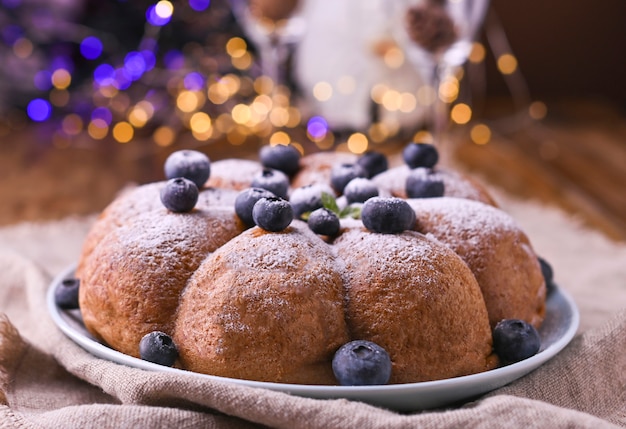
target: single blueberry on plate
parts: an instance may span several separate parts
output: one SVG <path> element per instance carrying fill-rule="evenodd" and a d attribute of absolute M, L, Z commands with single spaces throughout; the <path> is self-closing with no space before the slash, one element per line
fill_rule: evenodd
<path fill-rule="evenodd" d="M 63 279 L 59 286 L 54 290 L 54 297 L 56 305 L 60 308 L 66 310 L 75 309 L 79 308 L 79 291 L 80 283 L 79 279 L 73 278 Z"/>
<path fill-rule="evenodd" d="M 292 145 L 286 145 L 279 144 L 275 145 L 267 145 L 262 147 L 259 152 L 260 163 L 265 167 L 275 169 L 284 172 L 286 175 L 291 176 L 295 174 L 300 168 L 299 163 L 301 155 L 299 151 Z"/>
<path fill-rule="evenodd" d="M 277 196 L 286 199 L 287 197 L 289 185 L 289 179 L 286 174 L 279 170 L 268 168 L 263 168 L 261 172 L 254 177 L 251 184 L 252 187 L 265 189 L 268 190 Z"/>
<path fill-rule="evenodd" d="M 317 234 L 329 236 L 335 236 L 338 234 L 340 227 L 340 221 L 338 216 L 332 211 L 326 208 L 320 208 L 311 212 L 307 222 L 310 229 Z"/>
<path fill-rule="evenodd" d="M 192 181 L 182 177 L 178 177 L 169 180 L 161 190 L 160 193 L 160 198 L 163 205 L 170 211 L 179 213 L 182 212 L 189 212 L 194 208 L 198 200 L 199 193 L 198 188 Z"/>
<path fill-rule="evenodd" d="M 239 193 L 235 200 L 235 211 L 237 215 L 247 227 L 256 226 L 252 215 L 253 208 L 257 201 L 265 197 L 277 197 L 272 192 L 265 189 L 252 187 L 254 188 L 248 188 Z"/>
<path fill-rule="evenodd" d="M 210 176 L 210 160 L 204 153 L 193 150 L 181 150 L 172 153 L 166 160 L 164 166 L 165 175 L 167 179 L 182 177 L 192 181 L 198 189 L 202 188 Z"/>
<path fill-rule="evenodd" d="M 536 354 L 540 350 L 541 340 L 538 331 L 530 324 L 524 320 L 516 319 L 504 319 L 495 326 L 493 333 L 493 343 L 494 351 L 505 365 L 521 361 Z"/>
<path fill-rule="evenodd" d="M 343 192 L 347 200 L 348 204 L 355 203 L 362 203 L 373 197 L 378 196 L 379 192 L 378 188 L 370 179 L 357 177 L 359 178 L 352 179 L 345 187 Z"/>
<path fill-rule="evenodd" d="M 367 173 L 367 177 L 370 178 L 387 170 L 388 168 L 388 163 L 387 159 L 385 155 L 379 152 L 373 151 L 367 151 L 358 158 L 357 162 L 360 166 L 364 168 Z"/>
<path fill-rule="evenodd" d="M 307 185 L 294 189 L 291 194 L 289 200 L 294 211 L 294 217 L 298 219 L 302 219 L 302 216 L 306 213 L 312 212 L 314 210 L 323 207 L 322 195 L 325 193 L 334 196 L 334 191 L 327 185 L 319 183 L 316 183 Z"/>
<path fill-rule="evenodd" d="M 431 168 L 436 165 L 439 159 L 438 151 L 434 145 L 427 143 L 423 143 L 411 142 L 403 150 L 403 157 L 404 161 L 411 169 L 421 167 Z"/>
<path fill-rule="evenodd" d="M 384 385 L 388 383 L 391 375 L 392 366 L 390 357 L 384 349 L 375 343 L 363 340 L 356 340 L 348 343 L 339 348 L 335 354 L 332 361 L 332 368 L 335 376 L 340 385 L 348 386 Z"/>
<path fill-rule="evenodd" d="M 554 278 L 553 269 L 551 265 L 542 257 L 538 257 L 538 261 L 539 261 L 542 273 L 546 286 L 548 292 L 552 291 L 556 286 L 554 282 Z"/>
<path fill-rule="evenodd" d="M 405 200 L 395 197 L 374 197 L 367 200 L 363 205 L 361 211 L 361 219 L 365 227 L 372 232 L 381 233 L 400 233 L 406 230 L 412 230 L 416 222 L 416 217 L 415 213 L 411 207 Z"/>
<path fill-rule="evenodd" d="M 282 198 L 276 197 L 265 197 L 258 200 L 253 207 L 252 214 L 253 219 L 256 225 L 265 230 L 271 232 L 278 232 L 287 228 L 294 218 L 294 213 L 290 203 Z"/>
<path fill-rule="evenodd" d="M 365 178 L 367 177 L 367 173 L 365 169 L 358 164 L 342 163 L 332 166 L 330 174 L 330 180 L 332 188 L 339 194 L 343 193 L 346 185 L 353 179 L 358 177 Z"/>
<path fill-rule="evenodd" d="M 412 170 L 407 177 L 405 185 L 405 189 L 406 193 L 409 198 L 431 198 L 443 196 L 445 189 L 442 177 L 428 168 L 417 168 Z"/>
<path fill-rule="evenodd" d="M 169 367 L 173 366 L 178 356 L 178 349 L 170 336 L 163 332 L 159 331 L 152 331 L 141 338 L 139 345 L 139 349 L 140 359 Z"/>

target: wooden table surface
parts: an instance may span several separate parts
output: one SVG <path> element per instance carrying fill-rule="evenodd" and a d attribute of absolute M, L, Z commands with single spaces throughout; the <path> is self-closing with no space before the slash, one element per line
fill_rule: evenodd
<path fill-rule="evenodd" d="M 567 212 L 575 214 L 587 224 L 615 240 L 626 241 L 626 114 L 614 106 L 588 101 L 561 101 L 550 107 L 548 116 L 542 121 L 524 125 L 520 129 L 504 130 L 501 124 L 494 124 L 492 140 L 488 144 L 478 145 L 470 141 L 467 127 L 452 129 L 450 159 L 461 168 L 475 175 L 484 182 L 515 196 L 536 200 L 559 207 Z M 0 194 L 3 200 L 0 206 L 0 226 L 25 221 L 53 220 L 68 216 L 96 213 L 106 206 L 118 191 L 130 182 L 142 183 L 162 179 L 162 163 L 172 148 L 162 149 L 148 142 L 134 141 L 123 145 L 110 141 L 92 141 L 84 138 L 75 140 L 69 145 L 56 145 L 50 140 L 51 130 L 26 125 L 18 129 L 0 129 Z M 259 146 L 235 148 L 220 142 L 204 148 L 214 160 L 229 157 L 252 156 Z M 384 151 L 394 152 L 398 148 L 389 146 Z"/>

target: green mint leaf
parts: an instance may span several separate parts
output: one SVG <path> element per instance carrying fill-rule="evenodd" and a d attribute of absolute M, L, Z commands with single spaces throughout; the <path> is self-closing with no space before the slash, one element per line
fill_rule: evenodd
<path fill-rule="evenodd" d="M 340 210 L 334 197 L 334 196 L 328 193 L 324 192 L 322 192 L 321 199 L 323 207 L 333 212 L 339 216 Z"/>
<path fill-rule="evenodd" d="M 355 219 L 360 219 L 361 215 L 361 207 L 359 206 L 347 206 L 339 213 L 339 217 L 342 218 L 351 217 Z"/>

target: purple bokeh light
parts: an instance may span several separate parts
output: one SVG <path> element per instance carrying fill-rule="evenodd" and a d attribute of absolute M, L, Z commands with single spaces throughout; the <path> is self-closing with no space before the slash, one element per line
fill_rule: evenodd
<path fill-rule="evenodd" d="M 80 51 L 83 56 L 87 59 L 92 60 L 96 59 L 102 54 L 103 48 L 103 44 L 98 38 L 93 36 L 84 38 L 80 45 Z"/>
<path fill-rule="evenodd" d="M 46 120 L 50 117 L 52 112 L 52 108 L 51 104 L 47 101 L 41 98 L 37 98 L 30 101 L 28 105 L 26 110 L 28 115 L 33 121 L 42 122 Z"/>
<path fill-rule="evenodd" d="M 156 5 L 152 5 L 147 9 L 146 14 L 146 18 L 148 22 L 152 25 L 157 26 L 163 26 L 169 23 L 171 19 L 171 16 L 162 17 L 164 16 L 159 16 L 156 10 Z"/>
<path fill-rule="evenodd" d="M 91 119 L 94 120 L 98 119 L 102 120 L 108 124 L 109 125 L 111 124 L 113 117 L 112 113 L 108 108 L 104 107 L 99 107 L 95 109 L 94 109 L 91 115 Z"/>
<path fill-rule="evenodd" d="M 210 4 L 210 0 L 189 0 L 189 3 L 190 7 L 196 11 L 203 11 L 208 8 Z"/>
<path fill-rule="evenodd" d="M 33 80 L 34 86 L 38 89 L 44 91 L 51 89 L 52 85 L 51 76 L 52 78 L 52 73 L 46 70 L 43 70 L 36 73 Z"/>
<path fill-rule="evenodd" d="M 203 88 L 204 84 L 204 77 L 198 72 L 191 72 L 185 76 L 183 83 L 186 89 L 194 91 L 197 91 Z"/>
<path fill-rule="evenodd" d="M 319 116 L 312 116 L 307 123 L 307 131 L 310 136 L 315 139 L 320 139 L 324 137 L 328 132 L 328 123 L 323 117 Z"/>

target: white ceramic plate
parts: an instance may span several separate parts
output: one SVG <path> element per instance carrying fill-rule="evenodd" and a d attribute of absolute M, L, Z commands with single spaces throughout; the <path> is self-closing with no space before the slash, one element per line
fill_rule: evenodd
<path fill-rule="evenodd" d="M 539 353 L 525 360 L 508 366 L 477 374 L 436 381 L 378 386 L 325 386 L 270 383 L 211 376 L 158 365 L 120 353 L 95 340 L 84 327 L 79 310 L 60 310 L 54 303 L 54 291 L 64 279 L 73 277 L 75 266 L 70 266 L 56 277 L 48 289 L 47 300 L 49 311 L 56 325 L 72 340 L 89 352 L 98 357 L 118 363 L 146 370 L 191 374 L 198 377 L 269 389 L 311 398 L 346 398 L 400 411 L 414 411 L 444 406 L 468 400 L 503 386 L 527 374 L 537 368 L 560 352 L 573 338 L 579 326 L 579 315 L 577 307 L 571 297 L 558 287 L 548 296 L 546 318 L 539 332 L 542 340 L 542 346 Z"/>

